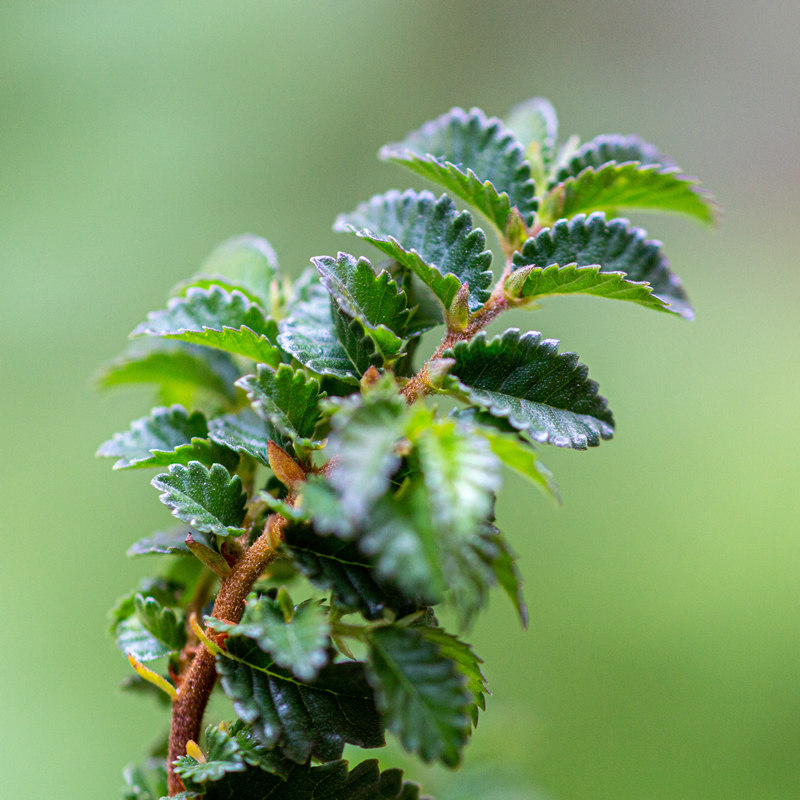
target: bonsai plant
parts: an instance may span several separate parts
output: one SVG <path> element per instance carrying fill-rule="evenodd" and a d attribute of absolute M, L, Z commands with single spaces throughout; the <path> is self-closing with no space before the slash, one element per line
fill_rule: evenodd
<path fill-rule="evenodd" d="M 101 446 L 98 455 L 116 458 L 115 469 L 159 468 L 152 484 L 180 524 L 133 543 L 129 556 L 160 555 L 160 570 L 118 601 L 111 613 L 111 629 L 134 669 L 124 688 L 154 695 L 171 711 L 170 731 L 143 765 L 126 768 L 123 798 L 304 798 L 412 800 L 420 788 L 369 759 L 352 769 L 341 758 L 346 743 L 364 748 L 382 747 L 387 730 L 420 759 L 456 767 L 488 693 L 479 658 L 470 645 L 439 625 L 437 610 L 446 606 L 464 634 L 496 584 L 509 596 L 524 627 L 528 619 L 513 551 L 493 522 L 503 463 L 549 496 L 559 496 L 551 475 L 540 459 L 541 444 L 584 450 L 612 437 L 615 419 L 583 363 L 539 333 L 510 329 L 491 339 L 484 329 L 508 309 L 533 308 L 546 296 L 580 293 L 627 301 L 690 320 L 692 308 L 659 243 L 616 214 L 628 209 L 677 213 L 713 224 L 716 204 L 664 154 L 635 136 L 604 135 L 579 146 L 576 136 L 559 146 L 556 115 L 548 101 L 537 97 L 514 107 L 505 122 L 456 108 L 380 151 L 380 158 L 406 166 L 477 210 L 496 231 L 503 251 L 496 260 L 483 233 L 447 193 L 389 191 L 340 216 L 333 227 L 377 248 L 387 260 L 375 264 L 344 252 L 318 258 L 293 284 L 281 273 L 272 246 L 258 236 L 239 236 L 217 247 L 198 274 L 174 288 L 168 304 L 134 329 L 130 350 L 102 370 L 100 385 L 156 384 L 161 405 Z M 231 700 L 229 719 L 203 727 L 204 712 L 214 690 Z M 439 330 L 441 341 L 430 353 L 418 356 L 422 334 Z"/>

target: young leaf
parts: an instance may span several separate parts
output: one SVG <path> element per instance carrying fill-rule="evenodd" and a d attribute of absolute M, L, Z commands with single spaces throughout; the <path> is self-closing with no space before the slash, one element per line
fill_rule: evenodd
<path fill-rule="evenodd" d="M 325 289 L 317 283 L 310 283 L 304 290 L 304 297 L 296 302 L 291 308 L 291 313 L 288 318 L 281 321 L 278 343 L 282 349 L 316 374 L 333 376 L 344 382 L 357 385 L 362 373 L 357 370 L 335 332 L 331 306 L 331 298 Z"/>
<path fill-rule="evenodd" d="M 367 676 L 376 693 L 376 701 L 384 716 L 387 728 L 398 736 L 405 749 L 416 753 L 426 763 L 439 759 L 448 766 L 455 767 L 460 762 L 460 751 L 466 742 L 471 728 L 470 709 L 472 698 L 466 686 L 466 679 L 459 671 L 454 661 L 443 654 L 440 647 L 426 637 L 424 628 L 388 626 L 372 630 L 369 638 L 370 654 Z"/>
<path fill-rule="evenodd" d="M 328 662 L 328 654 L 330 626 L 318 603 L 308 600 L 293 608 L 293 615 L 287 620 L 279 603 L 268 596 L 251 595 L 248 599 L 242 621 L 236 626 L 211 618 L 206 619 L 213 629 L 253 639 L 264 652 L 268 654 L 278 666 L 291 671 L 302 682 L 313 682 L 321 670 Z"/>
<path fill-rule="evenodd" d="M 561 220 L 527 241 L 520 252 L 514 254 L 512 274 L 507 283 L 508 293 L 513 297 L 534 299 L 543 296 L 579 293 L 631 301 L 657 310 L 675 312 L 690 320 L 694 315 L 680 281 L 670 270 L 660 242 L 646 239 L 643 229 L 630 227 L 626 219 L 617 219 L 607 222 L 603 212 L 595 212 L 588 217 L 579 215 L 570 220 Z"/>
<path fill-rule="evenodd" d="M 469 284 L 469 309 L 475 311 L 488 300 L 492 281 L 491 252 L 485 249 L 485 236 L 481 230 L 473 227 L 472 218 L 468 212 L 458 212 L 453 201 L 446 194 L 437 200 L 432 193 L 409 190 L 403 193 L 391 191 L 363 203 L 352 213 L 340 215 L 334 225 L 334 230 L 354 233 L 380 249 L 426 283 L 447 311 L 462 284 Z"/>
<path fill-rule="evenodd" d="M 115 633 L 121 622 L 136 614 L 135 598 L 137 594 L 147 597 L 154 597 L 161 605 L 170 606 L 176 606 L 180 596 L 185 587 L 182 583 L 164 578 L 146 578 L 141 581 L 138 587 L 119 598 L 108 614 L 111 621 L 108 631 Z"/>
<path fill-rule="evenodd" d="M 217 656 L 217 668 L 225 694 L 233 701 L 235 711 L 241 720 L 251 725 L 254 733 L 264 747 L 271 749 L 277 746 L 288 759 L 303 765 L 311 756 L 324 762 L 340 758 L 345 742 L 363 747 L 378 747 L 384 744 L 383 729 L 375 707 L 372 691 L 364 677 L 364 665 L 356 662 L 329 665 L 321 671 L 314 683 L 301 682 L 277 666 L 270 657 L 260 649 L 254 640 L 242 636 L 231 636 L 226 641 L 226 651 Z"/>
<path fill-rule="evenodd" d="M 241 373 L 226 353 L 170 340 L 152 339 L 133 342 L 122 356 L 107 363 L 96 376 L 97 386 L 103 389 L 134 384 L 152 384 L 158 387 L 160 402 L 165 406 L 178 404 L 194 408 L 208 396 L 216 405 L 229 406 L 235 399 L 236 391 L 233 385 Z"/>
<path fill-rule="evenodd" d="M 146 597 L 141 594 L 136 594 L 134 600 L 136 611 L 145 629 L 159 641 L 173 651 L 180 650 L 186 642 L 186 633 L 184 621 L 173 608 L 163 606 L 153 597 Z"/>
<path fill-rule="evenodd" d="M 157 336 L 215 348 L 276 366 L 281 360 L 281 353 L 273 344 L 277 337 L 278 327 L 273 320 L 265 316 L 261 308 L 236 291 L 229 294 L 215 285 L 209 289 L 189 288 L 185 297 L 172 298 L 167 309 L 149 314 L 147 321 L 141 324 L 132 332 L 131 336 Z"/>
<path fill-rule="evenodd" d="M 359 549 L 357 543 L 347 542 L 331 536 L 318 536 L 309 525 L 291 524 L 284 529 L 284 545 L 297 568 L 318 588 L 324 591 L 331 591 L 331 604 L 344 613 L 358 611 L 369 620 L 382 619 L 385 610 L 392 610 L 398 616 L 404 616 L 417 610 L 417 603 L 403 594 L 394 584 L 379 577 L 370 561 Z"/>
<path fill-rule="evenodd" d="M 536 189 L 521 145 L 497 118 L 488 119 L 480 109 L 473 108 L 468 112 L 456 108 L 410 133 L 404 141 L 382 147 L 378 158 L 399 163 L 449 190 L 481 211 L 498 229 L 501 235 L 505 233 L 511 208 L 516 207 L 526 225 L 531 226 L 537 208 Z"/>
<path fill-rule="evenodd" d="M 237 476 L 231 477 L 226 468 L 216 464 L 209 470 L 198 462 L 190 462 L 188 466 L 176 465 L 170 467 L 169 472 L 158 475 L 152 480 L 152 485 L 164 493 L 158 498 L 171 510 L 173 515 L 201 532 L 212 533 L 220 537 L 239 536 L 245 531 L 240 527 L 244 519 L 247 498 L 242 489 L 241 479 Z"/>
<path fill-rule="evenodd" d="M 251 409 L 247 408 L 234 414 L 229 414 L 217 417 L 209 421 L 209 430 L 208 435 L 211 440 L 238 453 L 243 453 L 254 458 L 264 465 L 269 464 L 267 443 L 270 439 L 270 432 L 265 421 Z M 278 437 L 282 441 L 284 437 Z M 276 435 L 273 429 L 272 434 Z"/>
<path fill-rule="evenodd" d="M 558 341 L 542 340 L 539 332 L 529 332 L 523 335 L 516 329 L 511 329 L 489 341 L 483 331 L 469 343 L 459 343 L 443 355 L 454 358 L 456 362 L 446 383 L 452 393 L 462 393 L 470 402 L 497 417 L 504 418 L 516 429 L 525 431 L 536 441 L 578 449 L 585 449 L 613 436 L 614 421 L 606 400 L 597 393 L 598 384 L 587 378 L 588 369 L 579 362 L 575 353 L 558 353 Z"/>
<path fill-rule="evenodd" d="M 701 223 L 714 224 L 717 220 L 716 204 L 708 193 L 698 188 L 697 179 L 683 175 L 676 168 L 668 169 L 656 165 L 642 166 L 636 162 L 621 164 L 611 162 L 599 168 L 588 167 L 577 176 L 568 178 L 552 187 L 542 201 L 539 221 L 539 225 L 550 225 L 562 217 L 570 218 L 577 214 L 598 211 L 616 214 L 617 210 L 636 211 L 657 211 L 693 217 Z"/>
<path fill-rule="evenodd" d="M 558 121 L 555 110 L 546 98 L 535 97 L 513 106 L 506 119 L 506 125 L 513 133 L 522 146 L 527 158 L 531 164 L 532 176 L 537 184 L 545 184 L 548 170 L 554 158 L 558 131 Z"/>
<path fill-rule="evenodd" d="M 188 534 L 191 533 L 195 541 L 213 550 L 213 542 L 207 535 L 197 530 L 193 530 L 187 525 L 180 525 L 165 531 L 157 531 L 150 535 L 139 540 L 130 547 L 125 555 L 132 557 L 153 554 L 182 555 L 192 555 L 185 543 Z"/>
<path fill-rule="evenodd" d="M 311 259 L 320 274 L 320 280 L 343 312 L 349 317 L 360 321 L 380 352 L 387 358 L 392 359 L 400 353 L 410 312 L 407 306 L 407 299 L 386 270 L 376 275 L 369 261 L 363 258 L 357 260 L 351 255 L 339 252 L 336 259 L 326 256 Z"/>
<path fill-rule="evenodd" d="M 318 447 L 319 443 L 311 439 L 320 416 L 317 404 L 321 396 L 319 381 L 314 378 L 307 377 L 302 370 L 295 371 L 288 365 L 282 364 L 275 370 L 266 365 L 258 365 L 256 375 L 245 376 L 236 383 L 245 390 L 255 411 L 267 424 L 268 438 L 284 448 L 290 442 L 303 447 Z"/>

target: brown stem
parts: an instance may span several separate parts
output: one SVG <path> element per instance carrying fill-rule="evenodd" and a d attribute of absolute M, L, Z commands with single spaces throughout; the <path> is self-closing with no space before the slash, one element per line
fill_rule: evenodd
<path fill-rule="evenodd" d="M 170 797 L 185 789 L 173 768 L 173 761 L 186 753 L 186 745 L 189 740 L 199 740 L 204 712 L 216 681 L 215 656 L 201 643 L 188 670 L 181 680 L 173 706 L 169 744 L 168 767 L 168 783 Z M 222 581 L 212 613 L 213 617 L 235 623 L 240 621 L 247 596 L 267 565 L 277 556 L 276 547 L 286 520 L 278 514 L 270 515 L 264 532 L 243 555 L 234 567 L 230 575 Z"/>

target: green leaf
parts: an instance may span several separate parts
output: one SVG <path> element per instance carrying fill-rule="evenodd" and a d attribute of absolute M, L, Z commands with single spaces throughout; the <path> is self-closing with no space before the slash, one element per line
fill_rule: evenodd
<path fill-rule="evenodd" d="M 186 642 L 186 632 L 183 618 L 174 609 L 167 606 L 162 606 L 157 599 L 151 596 L 146 597 L 141 594 L 135 594 L 134 601 L 136 611 L 145 629 L 157 639 L 172 651 L 180 650 Z"/>
<path fill-rule="evenodd" d="M 241 636 L 230 636 L 226 641 L 226 651 L 217 656 L 217 668 L 225 694 L 232 700 L 239 719 L 251 725 L 254 733 L 264 747 L 270 749 L 278 747 L 287 758 L 300 764 L 307 762 L 310 756 L 323 762 L 340 758 L 345 742 L 362 747 L 378 747 L 384 744 L 383 730 L 374 703 L 373 694 L 364 677 L 364 665 L 356 661 L 330 665 L 321 670 L 314 684 L 299 681 L 280 667 L 251 639 Z"/>
<path fill-rule="evenodd" d="M 711 225 L 717 222 L 717 208 L 710 194 L 699 188 L 697 179 L 683 175 L 675 168 L 667 169 L 656 165 L 642 166 L 636 162 L 624 164 L 612 162 L 598 168 L 588 167 L 577 176 L 568 178 L 551 188 L 542 201 L 539 225 L 550 225 L 560 218 L 570 218 L 577 214 L 599 211 L 615 214 L 620 210 L 633 211 L 656 211 L 677 214 L 694 218 L 699 222 Z"/>
<path fill-rule="evenodd" d="M 453 201 L 446 194 L 437 200 L 432 193 L 409 190 L 403 193 L 391 191 L 359 205 L 356 211 L 338 216 L 333 229 L 342 232 L 352 232 L 380 249 L 415 274 L 428 285 L 447 311 L 462 284 L 469 283 L 469 307 L 474 312 L 488 300 L 493 276 L 491 270 L 492 254 L 486 248 L 484 232 L 474 226 L 469 212 L 458 212 Z"/>
<path fill-rule="evenodd" d="M 446 384 L 452 393 L 462 393 L 468 401 L 497 417 L 506 419 L 515 429 L 524 431 L 536 441 L 578 449 L 585 449 L 613 436 L 614 421 L 605 399 L 599 395 L 597 383 L 587 378 L 588 369 L 579 362 L 575 353 L 558 353 L 558 341 L 542 340 L 539 332 L 529 332 L 521 336 L 517 329 L 511 329 L 489 341 L 483 331 L 469 343 L 459 343 L 443 355 L 456 360 Z"/>
<path fill-rule="evenodd" d="M 229 414 L 217 417 L 209 421 L 209 431 L 208 435 L 211 440 L 234 451 L 248 455 L 254 458 L 264 465 L 269 465 L 267 445 L 271 437 L 267 425 L 252 409 L 248 408 L 234 414 Z M 284 441 L 281 435 L 278 444 Z M 274 428 L 272 434 L 273 438 L 275 434 Z"/>
<path fill-rule="evenodd" d="M 387 626 L 372 631 L 369 637 L 370 655 L 367 676 L 375 690 L 377 703 L 385 717 L 387 728 L 398 736 L 405 749 L 416 753 L 426 763 L 439 759 L 448 766 L 456 767 L 460 760 L 460 751 L 466 742 L 471 728 L 470 707 L 472 698 L 466 686 L 467 682 L 452 659 L 443 654 L 441 647 L 426 637 L 424 628 Z"/>
<path fill-rule="evenodd" d="M 141 662 L 151 661 L 168 655 L 180 648 L 173 648 L 158 639 L 149 632 L 138 617 L 131 617 L 118 624 L 116 642 L 118 648 L 127 655 L 132 655 Z"/>
<path fill-rule="evenodd" d="M 208 617 L 207 622 L 214 630 L 225 631 L 232 635 L 244 636 L 254 640 L 263 651 L 268 654 L 278 666 L 291 671 L 301 682 L 313 682 L 321 670 L 328 662 L 328 654 L 330 627 L 326 616 L 316 601 L 308 600 L 295 607 L 293 615 L 287 619 L 279 602 L 266 595 L 260 597 L 253 593 L 248 599 L 242 621 L 236 626 Z"/>
<path fill-rule="evenodd" d="M 378 153 L 381 159 L 399 163 L 447 189 L 477 208 L 504 234 L 512 207 L 516 207 L 526 225 L 531 226 L 537 208 L 536 189 L 521 145 L 497 118 L 488 119 L 480 109 L 473 108 L 469 112 L 455 108 L 410 134 L 403 142 L 387 145 Z"/>
<path fill-rule="evenodd" d="M 495 574 L 499 584 L 506 593 L 514 606 L 520 618 L 523 627 L 527 629 L 529 620 L 527 607 L 522 592 L 522 579 L 516 566 L 516 556 L 502 537 L 498 535 L 495 540 L 498 546 L 499 552 L 493 563 Z"/>
<path fill-rule="evenodd" d="M 142 579 L 137 588 L 118 598 L 114 606 L 108 613 L 110 620 L 109 632 L 115 633 L 120 623 L 134 615 L 136 611 L 135 602 L 135 595 L 140 594 L 146 597 L 153 597 L 162 605 L 174 606 L 178 603 L 180 596 L 184 589 L 184 585 L 180 582 L 160 577 Z"/>
<path fill-rule="evenodd" d="M 320 274 L 320 280 L 343 312 L 351 319 L 358 319 L 385 359 L 391 360 L 397 357 L 402 349 L 402 342 L 410 315 L 405 294 L 400 291 L 396 283 L 386 271 L 376 275 L 369 261 L 363 258 L 357 260 L 347 253 L 339 252 L 336 259 L 326 256 L 311 259 Z"/>
<path fill-rule="evenodd" d="M 213 550 L 214 545 L 211 539 L 205 534 L 186 525 L 180 525 L 165 531 L 157 531 L 150 535 L 139 540 L 128 549 L 126 555 L 132 557 L 153 554 L 182 555 L 191 555 L 191 551 L 186 547 L 185 542 L 187 535 L 191 533 L 195 541 Z"/>
<path fill-rule="evenodd" d="M 334 326 L 331 307 L 332 300 L 326 290 L 317 283 L 310 283 L 303 292 L 304 297 L 296 302 L 291 308 L 291 313 L 288 318 L 281 321 L 278 342 L 281 348 L 313 372 L 321 376 L 329 375 L 351 384 L 357 384 L 362 374 L 355 366 L 337 336 Z"/>
<path fill-rule="evenodd" d="M 189 288 L 185 297 L 172 298 L 167 309 L 148 314 L 148 319 L 134 330 L 131 336 L 157 336 L 215 348 L 250 358 L 258 362 L 277 365 L 281 360 L 281 353 L 274 345 L 278 332 L 277 324 L 265 315 L 261 308 L 236 291 L 229 294 L 215 285 L 209 289 Z"/>
<path fill-rule="evenodd" d="M 206 290 L 216 287 L 230 294 L 235 291 L 240 293 L 253 303 L 260 305 L 264 300 L 247 288 L 221 275 L 211 275 L 197 274 L 177 284 L 170 290 L 169 297 L 185 297 L 189 289 L 196 288 Z"/>
<path fill-rule="evenodd" d="M 230 405 L 235 399 L 236 391 L 233 385 L 240 372 L 229 356 L 221 352 L 173 341 L 155 339 L 133 342 L 123 355 L 105 365 L 96 376 L 97 386 L 102 389 L 133 384 L 153 384 L 158 387 L 160 400 L 163 405 L 181 404 L 187 407 L 195 407 L 209 397 L 215 404 Z"/>
<path fill-rule="evenodd" d="M 166 765 L 163 759 L 152 758 L 142 765 L 130 764 L 123 770 L 123 777 L 125 784 L 121 794 L 122 800 L 159 800 L 167 791 L 167 774 Z"/>
<path fill-rule="evenodd" d="M 161 708 L 171 708 L 171 697 L 159 687 L 149 681 L 145 680 L 139 675 L 134 673 L 126 676 L 123 680 L 118 683 L 118 688 L 123 692 L 134 695 L 145 696 L 155 700 Z M 162 675 L 161 677 L 166 681 L 169 679 Z"/>
<path fill-rule="evenodd" d="M 535 97 L 513 106 L 506 119 L 506 124 L 521 144 L 532 167 L 532 175 L 537 184 L 545 184 L 548 168 L 554 159 L 558 130 L 558 120 L 555 110 L 546 98 Z"/>
<path fill-rule="evenodd" d="M 331 299 L 331 311 L 335 334 L 340 342 L 355 375 L 362 376 L 371 367 L 381 368 L 391 364 L 396 359 L 385 357 L 378 347 L 375 341 L 361 320 L 351 318 Z"/>
<path fill-rule="evenodd" d="M 239 536 L 245 531 L 240 527 L 244 519 L 247 496 L 243 493 L 241 479 L 237 476 L 231 477 L 225 468 L 217 464 L 208 469 L 198 462 L 190 462 L 188 466 L 174 465 L 169 468 L 169 472 L 157 475 L 152 481 L 152 485 L 164 493 L 158 498 L 171 510 L 173 515 L 201 532 L 212 533 L 220 537 Z"/>
<path fill-rule="evenodd" d="M 533 299 L 546 296 L 579 293 L 629 301 L 662 311 L 674 312 L 690 320 L 694 314 L 678 277 L 670 270 L 659 241 L 645 239 L 646 233 L 640 228 L 630 227 L 626 219 L 617 219 L 607 222 L 603 212 L 596 212 L 587 217 L 581 214 L 568 221 L 562 220 L 527 241 L 520 252 L 514 254 L 512 274 L 506 285 L 510 296 Z"/>
<path fill-rule="evenodd" d="M 256 413 L 266 422 L 268 437 L 284 448 L 288 441 L 302 447 L 319 447 L 321 443 L 311 440 L 320 417 L 318 404 L 321 394 L 319 381 L 312 377 L 307 377 L 302 370 L 295 371 L 288 365 L 282 364 L 275 370 L 266 365 L 258 365 L 256 375 L 245 376 L 236 383 L 245 390 Z"/>
<path fill-rule="evenodd" d="M 394 584 L 379 577 L 369 560 L 354 542 L 346 542 L 334 537 L 316 535 L 310 525 L 290 524 L 284 530 L 284 546 L 299 570 L 318 588 L 324 591 L 331 591 L 331 604 L 344 613 L 359 611 L 365 618 L 373 620 L 382 618 L 385 610 L 393 610 L 397 616 L 404 616 L 417 610 L 416 602 L 404 596 Z"/>
<path fill-rule="evenodd" d="M 217 782 L 206 782 L 195 791 L 186 793 L 183 797 L 204 797 L 208 800 L 230 800 L 236 798 L 247 800 L 258 798 L 273 800 L 421 800 L 418 785 L 403 781 L 403 774 L 401 770 L 391 768 L 381 773 L 377 759 L 363 762 L 348 773 L 348 761 L 335 761 L 318 766 L 302 765 L 287 762 L 287 773 L 285 777 L 270 774 L 262 770 L 250 768 L 243 772 L 228 772 Z"/>

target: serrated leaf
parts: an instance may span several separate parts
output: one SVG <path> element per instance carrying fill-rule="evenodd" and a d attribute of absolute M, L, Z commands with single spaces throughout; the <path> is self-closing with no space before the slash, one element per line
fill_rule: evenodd
<path fill-rule="evenodd" d="M 190 462 L 188 466 L 176 465 L 170 467 L 169 472 L 156 475 L 151 484 L 164 493 L 159 498 L 171 511 L 173 515 L 200 531 L 224 537 L 241 535 L 244 531 L 240 526 L 244 519 L 247 496 L 243 493 L 241 479 L 237 476 L 231 477 L 225 468 L 217 464 L 208 469 L 198 462 Z"/>
<path fill-rule="evenodd" d="M 684 176 L 677 168 L 667 169 L 657 165 L 642 166 L 636 162 L 624 164 L 612 162 L 596 169 L 589 166 L 577 176 L 568 178 L 552 187 L 542 201 L 539 220 L 539 225 L 550 225 L 560 218 L 570 218 L 577 214 L 599 211 L 615 214 L 618 210 L 633 211 L 654 211 L 677 214 L 693 218 L 702 223 L 711 225 L 717 221 L 717 209 L 711 195 L 698 187 L 699 181 L 695 178 Z"/>
<path fill-rule="evenodd" d="M 384 715 L 388 729 L 397 735 L 405 749 L 417 753 L 426 764 L 437 759 L 454 768 L 460 762 L 460 751 L 466 742 L 471 728 L 469 711 L 472 699 L 466 687 L 467 681 L 457 668 L 453 660 L 444 655 L 437 644 L 427 639 L 423 628 L 388 626 L 371 631 L 369 638 L 370 654 L 367 676 L 376 693 L 376 701 Z"/>
<path fill-rule="evenodd" d="M 187 536 L 190 532 L 196 541 L 211 549 L 215 548 L 212 540 L 204 533 L 192 529 L 186 525 L 180 525 L 165 531 L 157 531 L 150 535 L 139 540 L 128 549 L 126 556 L 133 557 L 154 554 L 181 555 L 191 555 L 191 551 L 186 546 L 185 541 Z"/>
<path fill-rule="evenodd" d="M 459 343 L 443 355 L 456 361 L 446 382 L 452 392 L 462 392 L 470 402 L 497 417 L 506 418 L 515 429 L 524 431 L 536 441 L 577 449 L 585 449 L 613 436 L 614 421 L 605 399 L 598 394 L 598 384 L 587 377 L 588 369 L 579 362 L 575 353 L 558 353 L 558 341 L 542 340 L 540 332 L 531 332 L 521 335 L 518 329 L 511 329 L 489 341 L 483 331 L 469 343 Z"/>
<path fill-rule="evenodd" d="M 496 539 L 499 552 L 493 563 L 496 576 L 499 584 L 511 601 L 517 612 L 523 627 L 527 629 L 529 620 L 527 606 L 522 593 L 522 579 L 516 566 L 516 556 L 505 541 L 498 535 Z"/>
<path fill-rule="evenodd" d="M 473 108 L 469 112 L 455 108 L 411 133 L 403 142 L 387 145 L 378 153 L 381 159 L 399 163 L 449 190 L 478 209 L 504 234 L 512 207 L 516 207 L 526 225 L 531 225 L 537 208 L 536 189 L 521 145 L 497 118 L 488 119 L 480 109 Z"/>
<path fill-rule="evenodd" d="M 177 284 L 170 290 L 169 297 L 185 297 L 189 289 L 196 288 L 206 290 L 216 287 L 230 294 L 235 291 L 240 293 L 253 303 L 260 304 L 264 303 L 264 299 L 239 283 L 220 275 L 211 275 L 197 274 Z"/>
<path fill-rule="evenodd" d="M 359 319 L 349 317 L 331 298 L 331 313 L 335 333 L 351 365 L 353 373 L 358 376 L 363 376 L 370 367 L 382 368 L 391 364 L 396 359 L 385 357 L 367 328 Z"/>
<path fill-rule="evenodd" d="M 328 654 L 330 626 L 324 613 L 316 602 L 308 600 L 295 607 L 292 617 L 287 620 L 278 602 L 267 596 L 251 595 L 248 599 L 242 620 L 238 625 L 231 625 L 210 617 L 206 619 L 213 629 L 253 639 L 264 652 L 268 654 L 278 666 L 291 671 L 301 682 L 313 682 L 321 670 L 328 662 Z"/>
<path fill-rule="evenodd" d="M 122 800 L 159 800 L 167 790 L 167 774 L 166 765 L 163 759 L 154 758 L 149 760 L 142 765 L 130 764 L 123 770 L 123 777 L 125 784 L 121 793 Z"/>
<path fill-rule="evenodd" d="M 161 577 L 142 579 L 137 588 L 118 598 L 113 608 L 109 610 L 108 615 L 110 620 L 109 633 L 115 633 L 120 623 L 134 615 L 136 610 L 135 603 L 135 596 L 140 593 L 145 597 L 152 597 L 156 599 L 163 605 L 173 606 L 178 604 L 179 597 L 184 589 L 183 582 Z"/>
<path fill-rule="evenodd" d="M 390 582 L 382 580 L 369 560 L 359 549 L 355 543 L 343 541 L 333 536 L 318 536 L 308 524 L 289 524 L 284 530 L 284 545 L 298 569 L 318 588 L 331 593 L 331 602 L 334 607 L 346 613 L 360 611 L 368 620 L 382 619 L 385 610 L 390 609 L 398 616 L 404 616 L 417 610 L 417 603 L 403 595 L 399 589 Z"/>
<path fill-rule="evenodd" d="M 694 314 L 678 277 L 670 270 L 660 242 L 646 239 L 646 231 L 631 226 L 625 219 L 606 220 L 604 212 L 595 212 L 589 216 L 579 215 L 570 220 L 561 220 L 527 241 L 520 252 L 514 254 L 512 272 L 507 285 L 511 296 L 534 299 L 543 296 L 578 293 L 630 301 L 661 311 L 674 312 L 690 320 Z"/>
<path fill-rule="evenodd" d="M 234 414 L 229 414 L 217 417 L 209 421 L 209 431 L 208 435 L 211 440 L 234 451 L 248 455 L 265 465 L 269 464 L 267 445 L 271 437 L 266 422 L 251 409 L 248 408 Z M 284 437 L 279 437 L 282 442 Z"/>
<path fill-rule="evenodd" d="M 306 376 L 302 370 L 295 371 L 288 365 L 282 364 L 275 370 L 266 365 L 258 365 L 256 374 L 243 377 L 236 384 L 247 393 L 255 412 L 266 422 L 268 437 L 281 447 L 286 447 L 288 442 L 305 447 L 317 447 L 321 444 L 311 439 L 320 416 L 317 403 L 322 396 L 319 381 L 314 378 Z"/>
<path fill-rule="evenodd" d="M 136 594 L 134 600 L 136 611 L 145 629 L 159 641 L 173 651 L 180 650 L 186 642 L 186 633 L 184 621 L 174 609 L 168 606 L 163 606 L 155 597 Z"/>
<path fill-rule="evenodd" d="M 133 342 L 123 355 L 105 365 L 96 376 L 97 387 L 105 389 L 113 387 L 140 384 L 153 384 L 157 386 L 161 403 L 166 406 L 176 404 L 192 407 L 209 397 L 218 405 L 229 406 L 235 399 L 236 391 L 233 385 L 241 373 L 226 353 L 170 340 L 153 339 Z"/>
<path fill-rule="evenodd" d="M 374 702 L 372 691 L 365 679 L 363 663 L 351 662 L 330 665 L 321 670 L 314 684 L 301 682 L 275 664 L 270 657 L 259 648 L 255 641 L 243 636 L 231 636 L 226 641 L 226 652 L 217 656 L 217 668 L 225 694 L 232 700 L 238 717 L 250 725 L 257 738 L 268 749 L 278 747 L 287 758 L 301 764 L 313 757 L 324 762 L 340 758 L 345 743 L 366 747 L 378 747 L 384 744 L 383 730 Z"/>
<path fill-rule="evenodd" d="M 278 342 L 281 348 L 313 372 L 323 376 L 332 376 L 349 384 L 358 384 L 361 375 L 338 338 L 334 326 L 331 306 L 332 300 L 326 290 L 317 283 L 312 282 L 306 287 L 304 299 L 298 300 L 291 308 L 290 316 L 281 321 Z"/>
<path fill-rule="evenodd" d="M 401 194 L 398 190 L 375 196 L 349 214 L 340 215 L 334 225 L 334 230 L 354 233 L 380 249 L 407 269 L 413 271 L 433 292 L 447 311 L 462 284 L 469 283 L 469 308 L 474 312 L 488 300 L 493 276 L 491 270 L 492 254 L 486 248 L 484 232 L 474 226 L 469 212 L 458 212 L 453 201 L 446 194 L 437 200 L 432 193 L 409 190 Z"/>
<path fill-rule="evenodd" d="M 213 285 L 210 289 L 188 288 L 185 296 L 171 299 L 166 310 L 156 311 L 148 315 L 148 319 L 134 330 L 130 336 L 156 336 L 219 349 L 250 358 L 258 362 L 277 365 L 281 360 L 281 353 L 274 345 L 278 332 L 277 324 L 270 318 L 265 316 L 261 308 L 239 292 L 229 293 Z"/>
<path fill-rule="evenodd" d="M 388 769 L 381 773 L 377 759 L 363 762 L 348 773 L 348 761 L 335 761 L 318 766 L 300 765 L 289 762 L 288 770 L 285 779 L 258 769 L 251 768 L 241 773 L 229 773 L 224 775 L 220 781 L 204 783 L 196 792 L 187 792 L 183 797 L 204 797 L 208 800 L 219 800 L 267 798 L 271 800 L 430 800 L 430 798 L 420 798 L 418 785 L 403 781 L 403 773 L 397 769 Z"/>
<path fill-rule="evenodd" d="M 385 359 L 391 361 L 400 354 L 410 313 L 405 294 L 400 291 L 396 283 L 386 271 L 376 275 L 369 261 L 363 258 L 357 260 L 347 253 L 339 252 L 336 259 L 326 256 L 311 259 L 320 274 L 320 280 L 342 311 L 351 319 L 358 319 Z"/>
<path fill-rule="evenodd" d="M 513 106 L 506 119 L 506 124 L 520 143 L 531 165 L 533 178 L 537 184 L 545 184 L 549 165 L 554 159 L 558 130 L 558 120 L 555 110 L 547 99 L 540 97 L 535 97 Z"/>
<path fill-rule="evenodd" d="M 154 660 L 166 656 L 180 649 L 171 647 L 158 639 L 149 632 L 138 617 L 130 617 L 118 625 L 116 631 L 116 643 L 118 648 L 127 655 L 133 655 L 137 660 L 144 662 Z"/>

